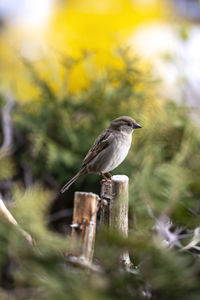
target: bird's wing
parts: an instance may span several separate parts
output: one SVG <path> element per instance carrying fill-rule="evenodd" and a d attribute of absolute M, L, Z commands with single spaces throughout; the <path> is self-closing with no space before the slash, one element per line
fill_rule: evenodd
<path fill-rule="evenodd" d="M 112 134 L 109 129 L 106 129 L 103 133 L 99 135 L 97 139 L 95 141 L 92 147 L 87 154 L 83 161 L 82 168 L 84 167 L 94 158 L 104 149 L 109 146 L 112 139 Z"/>

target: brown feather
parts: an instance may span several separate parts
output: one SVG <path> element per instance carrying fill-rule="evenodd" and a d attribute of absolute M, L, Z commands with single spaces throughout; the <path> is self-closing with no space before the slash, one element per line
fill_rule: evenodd
<path fill-rule="evenodd" d="M 93 159 L 105 148 L 109 145 L 108 137 L 110 136 L 110 132 L 111 133 L 109 129 L 107 129 L 102 133 L 101 133 L 95 141 L 92 147 L 87 154 L 84 159 L 82 164 L 81 169 L 83 168 Z"/>

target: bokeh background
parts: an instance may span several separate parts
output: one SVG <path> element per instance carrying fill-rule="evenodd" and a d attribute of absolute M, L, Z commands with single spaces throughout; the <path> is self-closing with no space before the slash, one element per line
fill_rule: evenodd
<path fill-rule="evenodd" d="M 200 6 L 199 0 L 103 0 L 99 1 L 79 0 L 0 0 L 0 107 L 1 111 L 0 184 L 1 197 L 21 226 L 35 238 L 37 246 L 32 249 L 15 229 L 0 218 L 0 299 L 53 299 L 199 299 L 200 289 L 199 285 L 200 265 L 199 257 L 200 185 L 200 136 L 199 132 L 200 100 Z M 73 196 L 75 191 L 100 192 L 100 178 L 96 175 L 89 175 L 79 179 L 63 196 L 58 193 L 63 184 L 77 172 L 85 155 L 97 136 L 112 120 L 121 115 L 129 115 L 142 125 L 144 129 L 134 132 L 132 148 L 126 160 L 112 173 L 129 175 L 130 180 L 129 237 L 125 239 L 118 234 L 97 229 L 97 238 L 95 246 L 95 261 L 103 268 L 103 273 L 76 272 L 65 265 L 64 254 L 70 245 L 69 237 L 73 211 Z M 129 250 L 134 267 L 126 273 L 118 268 L 119 252 L 125 248 Z"/>

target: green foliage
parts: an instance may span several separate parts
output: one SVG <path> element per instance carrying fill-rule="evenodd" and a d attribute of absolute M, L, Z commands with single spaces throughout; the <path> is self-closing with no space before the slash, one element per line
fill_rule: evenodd
<path fill-rule="evenodd" d="M 145 73 L 136 68 L 137 60 L 132 63 L 125 53 L 123 58 L 124 68 L 117 70 L 109 70 L 105 73 L 92 80 L 89 87 L 78 94 L 74 94 L 67 92 L 63 93 L 64 87 L 61 88 L 62 92 L 62 96 L 56 95 L 47 83 L 38 78 L 34 70 L 29 66 L 32 75 L 38 86 L 40 93 L 40 99 L 27 102 L 27 104 L 18 106 L 15 115 L 15 123 L 26 139 L 27 145 L 22 154 L 30 164 L 36 178 L 41 178 L 45 173 L 49 173 L 55 177 L 60 186 L 65 180 L 70 178 L 79 168 L 81 159 L 88 150 L 97 136 L 109 123 L 114 118 L 121 115 L 132 115 L 140 122 L 142 114 L 141 107 L 145 110 L 146 105 L 149 101 L 150 95 L 148 91 L 153 83 L 150 76 L 145 76 Z M 67 82 L 63 83 L 67 86 Z"/>
<path fill-rule="evenodd" d="M 16 171 L 15 165 L 13 159 L 10 157 L 6 157 L 2 159 L 0 159 L 0 170 L 1 168 L 0 176 L 0 180 L 4 180 L 9 179 L 13 177 L 15 175 Z"/>
<path fill-rule="evenodd" d="M 127 53 L 122 53 L 123 68 L 107 70 L 104 74 L 98 74 L 89 84 L 88 88 L 78 93 L 69 93 L 64 83 L 57 95 L 48 84 L 29 66 L 32 76 L 40 91 L 40 98 L 16 106 L 13 115 L 15 128 L 22 141 L 18 149 L 10 160 L 15 163 L 15 168 L 6 167 L 6 160 L 0 160 L 1 170 L 0 175 L 1 179 L 10 178 L 15 174 L 13 189 L 14 206 L 11 211 L 22 227 L 32 234 L 37 244 L 32 249 L 17 231 L 1 221 L 0 232 L 0 266 L 3 271 L 4 262 L 10 257 L 13 265 L 14 290 L 22 286 L 27 294 L 19 299 L 61 300 L 66 299 L 143 299 L 151 294 L 153 299 L 198 299 L 200 291 L 198 280 L 199 273 L 198 269 L 199 261 L 197 254 L 179 250 L 178 246 L 171 249 L 166 247 L 155 228 L 156 220 L 166 215 L 173 221 L 174 227 L 171 232 L 178 226 L 183 226 L 186 234 L 192 232 L 199 226 L 200 172 L 200 157 L 199 153 L 200 141 L 199 131 L 193 123 L 186 107 L 166 101 L 158 105 L 156 97 L 156 84 L 152 79 L 151 74 L 143 71 L 138 60 L 130 60 Z M 102 267 L 103 273 L 93 273 L 72 269 L 65 261 L 65 252 L 69 251 L 70 241 L 68 236 L 60 235 L 49 230 L 47 224 L 47 213 L 51 201 L 62 184 L 77 172 L 84 156 L 99 133 L 109 124 L 110 120 L 121 115 L 130 115 L 143 125 L 143 129 L 134 132 L 133 146 L 125 162 L 114 172 L 127 174 L 130 178 L 130 205 L 129 236 L 126 240 L 117 233 L 98 229 L 95 251 L 95 257 Z M 99 189 L 99 179 L 95 176 L 88 176 L 75 183 L 72 189 L 80 189 L 94 192 Z M 132 272 L 126 272 L 118 268 L 119 254 L 125 249 L 129 250 L 134 266 Z M 29 167 L 36 183 L 27 189 L 23 187 L 24 177 L 21 173 L 25 161 Z M 7 293 L 2 289 L 0 295 L 6 299 Z M 182 242 L 186 244 L 192 239 L 191 235 Z M 13 291 L 13 299 L 18 299 Z M 49 176 L 53 185 L 48 181 Z"/>
<path fill-rule="evenodd" d="M 199 184 L 198 185 L 200 173 L 199 170 L 200 164 L 198 148 L 200 144 L 200 140 L 198 130 L 192 123 L 186 110 L 186 108 L 177 106 L 173 103 L 166 103 L 162 114 L 162 118 L 155 120 L 154 128 L 147 128 L 139 141 L 137 142 L 135 152 L 131 152 L 129 158 L 133 163 L 134 168 L 133 172 L 135 180 L 131 192 L 133 204 L 136 209 L 146 202 L 150 205 L 156 214 L 179 215 L 176 221 L 180 225 L 190 224 L 190 226 L 198 226 L 199 222 L 199 217 L 196 213 L 191 219 L 191 211 L 195 212 L 198 206 Z"/>

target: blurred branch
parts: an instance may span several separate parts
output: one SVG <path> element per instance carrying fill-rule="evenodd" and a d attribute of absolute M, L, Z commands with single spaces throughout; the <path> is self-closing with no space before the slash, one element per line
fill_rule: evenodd
<path fill-rule="evenodd" d="M 25 187 L 27 188 L 31 186 L 33 184 L 33 180 L 32 171 L 29 165 L 24 161 L 23 160 L 22 165 L 21 163 L 24 173 L 24 179 Z"/>
<path fill-rule="evenodd" d="M 181 249 L 182 251 L 187 250 L 194 249 L 198 251 L 199 253 L 200 251 L 200 247 L 198 245 L 200 242 L 200 227 L 196 227 L 198 228 L 195 228 L 192 240 L 187 245 Z"/>
<path fill-rule="evenodd" d="M 88 270 L 95 272 L 102 273 L 103 271 L 103 269 L 98 265 L 91 264 L 84 256 L 79 256 L 79 257 L 71 255 L 68 255 L 67 258 L 67 262 L 71 264 L 74 268 L 75 267 Z"/>
<path fill-rule="evenodd" d="M 181 230 L 182 229 L 177 229 L 173 232 L 169 229 L 171 229 L 173 225 L 171 220 L 170 220 L 168 216 L 164 215 L 163 215 L 156 219 L 155 227 L 154 227 L 156 230 L 159 238 L 162 244 L 170 248 L 172 248 L 175 246 L 177 246 L 181 248 L 182 246 L 179 240 L 180 240 L 180 238 L 179 234 Z"/>
<path fill-rule="evenodd" d="M 155 219 L 156 222 L 154 228 L 156 230 L 157 234 L 158 237 L 163 246 L 167 247 L 172 248 L 176 246 L 182 250 L 186 250 L 194 246 L 193 241 L 188 245 L 184 248 L 180 241 L 187 238 L 192 235 L 189 233 L 181 233 L 184 231 L 184 227 L 176 228 L 172 232 L 172 228 L 174 227 L 173 223 L 168 216 L 164 215 L 163 215 L 158 218 Z M 197 232 L 195 228 L 195 232 L 196 234 L 195 237 L 195 242 L 199 242 L 200 241 L 199 236 L 199 228 L 197 228 L 198 230 Z"/>
<path fill-rule="evenodd" d="M 20 227 L 15 219 L 6 207 L 4 203 L 1 194 L 0 197 L 0 213 L 8 222 L 9 223 L 15 226 L 21 233 L 28 243 L 32 246 L 34 245 L 34 241 L 30 234 L 25 231 Z"/>
<path fill-rule="evenodd" d="M 62 210 L 57 212 L 53 214 L 48 217 L 46 222 L 49 223 L 51 223 L 61 219 L 65 217 L 69 217 L 70 215 L 70 218 L 73 214 L 73 209 L 64 209 Z"/>
<path fill-rule="evenodd" d="M 1 115 L 2 117 L 2 125 L 3 141 L 2 145 L 0 149 L 0 158 L 1 158 L 10 154 L 13 152 L 13 129 L 11 115 L 11 111 L 14 104 L 14 100 L 11 94 L 5 94 L 4 97 L 6 101 L 6 103 L 5 105 L 2 109 Z"/>
<path fill-rule="evenodd" d="M 1 289 L 0 287 L 0 295 L 2 295 L 5 297 L 4 300 L 13 300 L 30 299 L 41 299 L 45 294 L 45 293 L 44 289 L 33 287 L 35 288 L 29 287 L 24 287 L 26 288 L 21 287 L 17 287 L 17 288 L 9 290 Z"/>

